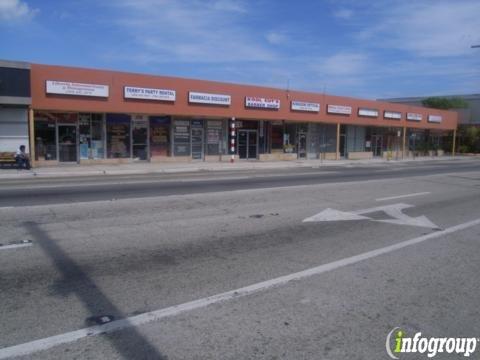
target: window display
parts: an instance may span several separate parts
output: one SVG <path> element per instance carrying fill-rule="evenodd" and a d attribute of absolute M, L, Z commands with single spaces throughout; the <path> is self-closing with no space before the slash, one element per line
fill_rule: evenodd
<path fill-rule="evenodd" d="M 107 114 L 106 120 L 107 138 L 107 158 L 126 158 L 130 157 L 130 116 L 123 114 Z"/>
<path fill-rule="evenodd" d="M 150 152 L 152 157 L 157 156 L 170 156 L 170 123 L 171 119 L 167 116 L 161 117 L 152 116 L 150 119 Z"/>

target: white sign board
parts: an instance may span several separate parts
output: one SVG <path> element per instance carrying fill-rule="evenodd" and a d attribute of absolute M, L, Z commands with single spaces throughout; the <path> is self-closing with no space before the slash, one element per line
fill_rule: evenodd
<path fill-rule="evenodd" d="M 275 109 L 279 109 L 280 107 L 280 100 L 278 99 L 261 98 L 257 97 L 246 97 L 245 100 L 245 106 L 248 107 L 254 108 Z"/>
<path fill-rule="evenodd" d="M 442 116 L 438 115 L 429 115 L 428 118 L 428 122 L 433 123 L 441 123 L 442 121 Z"/>
<path fill-rule="evenodd" d="M 400 112 L 388 111 L 384 111 L 384 118 L 389 119 L 401 120 L 402 116 L 402 113 Z"/>
<path fill-rule="evenodd" d="M 359 116 L 374 117 L 378 117 L 378 110 L 374 109 L 363 108 L 359 108 L 358 110 L 358 114 Z"/>
<path fill-rule="evenodd" d="M 312 112 L 319 112 L 320 110 L 320 105 L 319 103 L 315 103 L 299 101 L 292 101 L 291 104 L 291 110 L 301 111 Z"/>
<path fill-rule="evenodd" d="M 422 114 L 414 113 L 407 113 L 407 120 L 416 121 L 421 121 L 422 119 Z"/>
<path fill-rule="evenodd" d="M 231 95 L 215 94 L 195 92 L 189 92 L 189 102 L 192 103 L 208 104 L 217 105 L 229 106 L 231 103 Z"/>
<path fill-rule="evenodd" d="M 349 115 L 352 113 L 352 109 L 350 106 L 336 105 L 328 105 L 327 108 L 327 112 L 329 113 L 338 114 Z"/>
<path fill-rule="evenodd" d="M 128 86 L 124 86 L 124 98 L 131 99 L 155 100 L 158 101 L 176 101 L 176 92 L 173 90 L 164 89 L 146 88 L 134 87 Z"/>
<path fill-rule="evenodd" d="M 80 96 L 103 97 L 109 97 L 109 86 L 107 85 L 91 84 L 71 82 L 46 80 L 46 94 L 54 94 L 69 95 Z"/>

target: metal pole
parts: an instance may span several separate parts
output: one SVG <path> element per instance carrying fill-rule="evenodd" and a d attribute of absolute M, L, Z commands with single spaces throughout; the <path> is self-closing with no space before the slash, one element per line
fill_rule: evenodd
<path fill-rule="evenodd" d="M 35 165 L 35 155 L 36 157 L 35 150 L 35 142 L 34 121 L 34 110 L 30 107 L 28 111 L 29 131 L 29 145 L 30 149 L 29 153 L 30 159 L 30 164 L 33 168 Z"/>
<path fill-rule="evenodd" d="M 452 152 L 452 155 L 454 158 L 455 154 L 456 138 L 456 129 L 454 129 L 453 136 Z"/>
<path fill-rule="evenodd" d="M 336 160 L 339 160 L 340 156 L 340 123 L 337 123 L 336 146 Z"/>

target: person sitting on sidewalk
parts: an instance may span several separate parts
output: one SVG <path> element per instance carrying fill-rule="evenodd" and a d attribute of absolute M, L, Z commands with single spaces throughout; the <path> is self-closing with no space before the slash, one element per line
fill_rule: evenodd
<path fill-rule="evenodd" d="M 18 165 L 20 169 L 26 168 L 24 169 L 28 170 L 31 168 L 30 163 L 30 161 L 28 156 L 25 152 L 25 145 L 21 145 L 17 151 L 16 154 L 15 158 Z"/>

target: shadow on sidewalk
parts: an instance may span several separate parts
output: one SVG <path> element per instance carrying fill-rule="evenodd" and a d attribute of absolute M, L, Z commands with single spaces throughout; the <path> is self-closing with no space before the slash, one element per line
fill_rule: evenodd
<path fill-rule="evenodd" d="M 52 239 L 34 222 L 25 222 L 24 225 L 31 235 L 33 239 L 52 260 L 62 277 L 59 281 L 55 282 L 54 291 L 58 294 L 63 295 L 74 293 L 82 302 L 92 315 L 91 318 L 86 319 L 86 326 L 92 326 L 91 320 L 105 315 L 113 316 L 116 320 L 124 318 L 121 312 L 101 290 L 83 269 L 59 247 L 57 243 Z M 122 357 L 126 359 L 130 359 L 167 360 L 167 356 L 163 355 L 145 338 L 139 333 L 135 327 L 131 327 L 121 333 L 107 333 L 101 336 L 111 343 Z"/>

